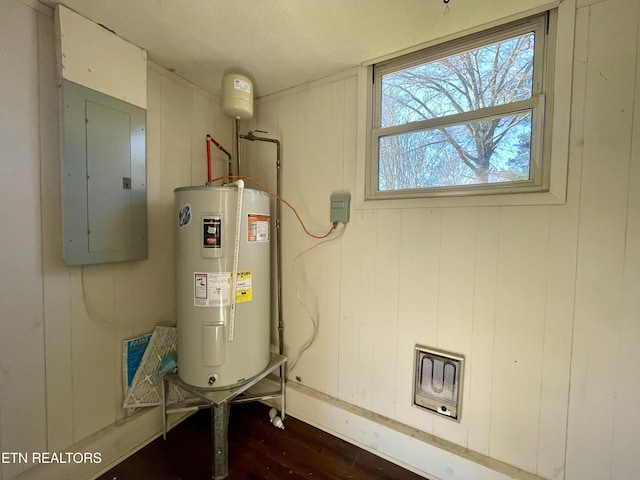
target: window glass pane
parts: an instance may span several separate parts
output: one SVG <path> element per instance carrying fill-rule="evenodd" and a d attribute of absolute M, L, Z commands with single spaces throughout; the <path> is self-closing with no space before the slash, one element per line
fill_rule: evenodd
<path fill-rule="evenodd" d="M 472 111 L 528 99 L 532 96 L 535 33 L 530 33 L 382 76 L 381 83 L 382 92 L 380 122 L 382 128 Z"/>
<path fill-rule="evenodd" d="M 382 191 L 483 184 L 521 181 L 530 179 L 531 153 L 532 111 L 528 111 L 506 116 L 480 120 L 463 124 L 381 137 L 379 143 L 378 188 Z"/>

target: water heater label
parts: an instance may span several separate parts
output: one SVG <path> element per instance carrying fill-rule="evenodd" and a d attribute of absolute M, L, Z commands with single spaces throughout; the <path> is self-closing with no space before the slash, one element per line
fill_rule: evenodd
<path fill-rule="evenodd" d="M 221 233 L 222 227 L 222 219 L 219 217 L 205 217 L 203 220 L 203 226 L 202 230 L 203 234 L 203 248 L 209 248 L 220 249 L 222 246 L 222 237 Z"/>
<path fill-rule="evenodd" d="M 247 240 L 249 243 L 266 242 L 270 242 L 270 216 L 262 214 L 248 214 L 248 230 L 247 228 L 248 236 Z"/>
<path fill-rule="evenodd" d="M 237 273 L 236 292 L 236 303 L 248 302 L 252 301 L 252 271 L 240 271 Z"/>
<path fill-rule="evenodd" d="M 230 306 L 231 279 L 231 273 L 227 272 L 218 272 L 214 273 L 208 272 L 194 272 L 194 306 L 213 307 Z"/>

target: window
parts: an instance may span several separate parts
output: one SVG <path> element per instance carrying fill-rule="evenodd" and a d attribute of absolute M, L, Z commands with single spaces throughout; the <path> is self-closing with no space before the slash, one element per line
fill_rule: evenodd
<path fill-rule="evenodd" d="M 550 13 L 536 16 L 373 65 L 371 69 L 372 90 L 370 112 L 370 141 L 367 168 L 367 199 L 493 194 L 497 193 L 546 192 L 549 188 L 551 115 L 545 109 L 551 102 L 551 69 Z"/>

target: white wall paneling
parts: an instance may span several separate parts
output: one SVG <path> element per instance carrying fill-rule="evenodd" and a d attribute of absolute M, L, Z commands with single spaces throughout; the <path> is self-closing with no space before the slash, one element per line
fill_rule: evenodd
<path fill-rule="evenodd" d="M 38 57 L 38 14 L 24 5 L 13 1 L 3 3 L 0 18 L 0 103 L 2 107 L 0 115 L 0 192 L 2 199 L 0 203 L 0 264 L 2 268 L 0 279 L 0 405 L 0 449 L 4 452 L 41 451 L 46 445 L 45 379 L 43 338 L 44 328 L 41 252 L 42 241 L 41 208 L 39 182 L 40 172 L 38 63 L 31 60 Z M 19 463 L 1 463 L 0 478 L 8 480 L 29 466 Z"/>
<path fill-rule="evenodd" d="M 42 210 L 42 236 L 48 239 L 42 246 L 42 257 L 45 324 L 44 348 L 47 368 L 46 384 L 47 432 L 47 447 L 53 451 L 58 451 L 73 443 L 73 404 L 69 400 L 73 390 L 71 351 L 70 272 L 62 260 L 62 233 L 59 143 L 58 83 L 56 76 L 56 63 L 54 39 L 54 27 L 50 11 L 48 16 L 38 15 L 40 95 L 40 183 Z"/>
<path fill-rule="evenodd" d="M 489 454 L 493 396 L 494 356 L 486 354 L 493 351 L 495 343 L 496 305 L 496 287 L 497 283 L 500 222 L 500 209 L 492 208 L 481 208 L 477 210 L 475 244 L 475 262 L 473 300 L 473 316 L 472 335 L 467 356 L 467 364 L 465 388 L 465 394 L 463 398 L 462 417 L 468 426 L 467 446 L 472 450 L 485 455 Z"/>
<path fill-rule="evenodd" d="M 586 28 L 587 47 L 580 51 L 580 59 L 586 61 L 581 159 L 582 165 L 575 317 L 569 411 L 569 439 L 566 464 L 568 478 L 631 478 L 638 467 L 638 458 L 632 459 L 632 450 L 637 448 L 637 434 L 621 424 L 637 425 L 638 417 L 634 409 L 627 410 L 627 406 L 637 401 L 639 390 L 637 381 L 630 381 L 626 362 L 637 358 L 638 331 L 637 326 L 637 289 L 634 300 L 627 295 L 637 281 L 637 243 L 627 243 L 633 237 L 637 206 L 633 192 L 638 190 L 636 172 L 637 152 L 633 150 L 637 143 L 637 68 L 639 3 L 635 1 L 608 1 L 586 6 L 580 27 Z"/>

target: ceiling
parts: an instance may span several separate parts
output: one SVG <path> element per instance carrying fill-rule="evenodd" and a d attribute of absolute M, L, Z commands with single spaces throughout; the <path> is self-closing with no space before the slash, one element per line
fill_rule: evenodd
<path fill-rule="evenodd" d="M 454 27 L 461 29 L 477 23 L 492 10 L 500 12 L 506 9 L 504 0 L 488 0 L 472 2 L 459 0 L 361 0 L 40 0 L 51 6 L 59 3 L 108 28 L 123 38 L 147 50 L 149 60 L 188 80 L 214 95 L 220 96 L 222 76 L 226 73 L 243 73 L 253 80 L 256 98 L 270 94 L 352 68 L 368 60 L 408 48 L 451 32 Z M 525 4 L 531 0 L 511 0 L 508 4 Z"/>

